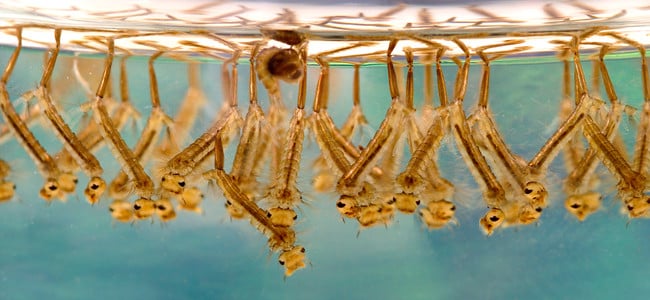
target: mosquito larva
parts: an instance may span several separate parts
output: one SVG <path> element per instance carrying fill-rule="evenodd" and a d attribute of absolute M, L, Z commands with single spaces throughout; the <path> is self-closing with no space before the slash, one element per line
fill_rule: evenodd
<path fill-rule="evenodd" d="M 114 55 L 114 40 L 110 37 L 107 42 L 108 46 L 108 51 L 102 78 L 98 87 L 95 100 L 92 102 L 93 116 L 95 122 L 99 125 L 101 134 L 104 138 L 115 159 L 119 161 L 122 168 L 134 182 L 134 189 L 136 194 L 141 198 L 136 201 L 145 200 L 152 201 L 148 199 L 154 194 L 154 186 L 153 182 L 131 150 L 127 146 L 109 116 L 105 105 L 103 96 L 105 92 L 108 79 L 111 73 L 111 68 Z M 142 214 L 135 206 L 136 214 Z"/>
<path fill-rule="evenodd" d="M 188 89 L 182 102 L 178 109 L 173 121 L 174 126 L 170 129 L 171 135 L 166 135 L 156 150 L 162 157 L 170 157 L 180 151 L 179 146 L 188 136 L 196 121 L 199 114 L 207 103 L 207 99 L 200 82 L 200 65 L 196 62 L 190 62 L 188 65 Z"/>
<path fill-rule="evenodd" d="M 270 128 L 266 122 L 264 113 L 257 100 L 257 77 L 254 65 L 254 58 L 256 54 L 258 46 L 251 52 L 251 59 L 249 85 L 249 91 L 250 95 L 248 111 L 245 118 L 239 143 L 237 147 L 233 162 L 231 175 L 237 183 L 240 188 L 245 192 L 250 199 L 257 199 L 259 192 L 259 185 L 257 178 L 265 161 L 268 156 L 266 153 L 269 145 L 262 140 L 268 135 Z"/>
<path fill-rule="evenodd" d="M 163 157 L 171 157 L 180 151 L 179 145 L 188 135 L 196 120 L 196 116 L 200 113 L 207 102 L 207 100 L 200 83 L 200 67 L 198 63 L 191 61 L 188 65 L 188 89 L 184 98 L 173 121 L 173 126 L 167 128 L 167 133 L 160 144 L 155 150 L 157 155 Z M 200 214 L 204 213 L 200 205 L 203 199 L 204 195 L 198 187 L 193 186 L 184 188 L 180 195 L 177 208 L 194 212 Z"/>
<path fill-rule="evenodd" d="M 21 118 L 25 124 L 30 127 L 35 123 L 39 124 L 36 121 L 40 119 L 42 112 L 41 108 L 37 105 L 33 105 L 25 110 Z M 3 144 L 13 137 L 12 132 L 9 126 L 3 124 L 3 126 L 0 126 L 0 144 Z"/>
<path fill-rule="evenodd" d="M 415 109 L 413 106 L 413 76 L 412 65 L 413 61 L 412 52 L 405 48 L 409 69 L 407 75 L 406 99 L 407 105 L 407 109 L 405 117 L 407 124 L 407 132 L 411 154 L 411 158 L 403 172 L 397 176 L 396 182 L 402 191 L 396 195 L 396 206 L 400 211 L 408 213 L 414 213 L 420 203 L 420 198 L 425 189 L 430 189 L 426 192 L 431 195 L 438 196 L 429 200 L 433 201 L 442 200 L 448 196 L 449 189 L 454 189 L 446 180 L 440 178 L 438 169 L 435 160 L 436 152 L 445 133 L 443 127 L 441 119 L 446 112 L 443 108 L 439 114 L 434 115 L 426 134 L 423 136 L 415 119 Z M 420 212 L 421 216 L 429 216 L 433 217 L 435 214 L 431 212 Z M 427 177 L 426 181 L 423 176 Z"/>
<path fill-rule="evenodd" d="M 471 132 L 463 110 L 463 100 L 466 89 L 469 64 L 469 53 L 465 45 L 458 40 L 453 40 L 465 53 L 465 62 L 461 65 L 459 61 L 459 73 L 456 78 L 455 91 L 455 100 L 450 106 L 450 125 L 455 137 L 458 149 L 475 179 L 483 191 L 484 199 L 490 210 L 480 219 L 479 225 L 483 232 L 489 236 L 498 228 L 503 225 L 516 224 L 527 224 L 532 220 L 537 218 L 542 208 L 533 208 L 531 204 L 514 201 L 509 201 L 505 198 L 509 194 L 510 184 L 505 187 L 497 178 L 488 164 Z"/>
<path fill-rule="evenodd" d="M 321 151 L 322 156 L 329 167 L 330 172 L 334 171 L 338 175 L 342 174 L 348 170 L 351 166 L 351 162 L 347 158 L 343 150 L 335 140 L 332 133 L 336 129 L 332 129 L 328 121 L 329 116 L 323 106 L 326 101 L 326 90 L 328 86 L 329 66 L 327 62 L 322 60 L 318 62 L 321 66 L 312 113 L 309 119 L 310 123 L 310 127 L 313 132 Z"/>
<path fill-rule="evenodd" d="M 650 207 L 650 198 L 644 194 L 645 184 L 645 174 L 636 172 L 623 156 L 603 133 L 596 123 L 589 115 L 585 115 L 583 123 L 583 130 L 590 146 L 597 149 L 597 153 L 601 158 L 602 162 L 619 181 L 617 186 L 619 194 L 627 209 L 630 217 L 635 218 L 646 216 Z M 577 37 L 572 40 L 572 49 L 574 56 L 574 66 L 576 74 L 576 93 L 582 95 L 581 103 L 591 99 L 586 92 L 586 87 L 584 74 L 580 62 Z"/>
<path fill-rule="evenodd" d="M 634 171 L 644 176 L 648 179 L 650 170 L 650 78 L 646 56 L 646 48 L 641 44 L 624 37 L 616 33 L 610 33 L 611 36 L 620 41 L 638 49 L 641 61 L 641 73 L 644 103 L 641 111 L 641 115 L 637 131 L 637 135 L 634 149 L 634 153 L 632 166 Z"/>
<path fill-rule="evenodd" d="M 17 26 L 16 30 L 17 44 L 0 81 L 0 106 L 5 122 L 9 127 L 19 142 L 34 161 L 45 180 L 45 182 L 39 193 L 42 198 L 49 201 L 56 197 L 62 198 L 64 192 L 59 181 L 61 172 L 56 165 L 53 159 L 40 144 L 17 113 L 10 100 L 6 85 L 14 68 L 22 47 L 22 28 Z M 65 184 L 69 185 L 70 181 Z M 69 190 L 69 186 L 65 187 Z"/>
<path fill-rule="evenodd" d="M 384 201 L 379 194 L 381 188 L 366 181 L 366 177 L 378 161 L 388 150 L 390 141 L 398 136 L 401 128 L 399 123 L 404 114 L 405 107 L 400 99 L 397 84 L 397 78 L 392 61 L 391 54 L 398 40 L 392 40 L 386 53 L 388 61 L 387 65 L 391 98 L 391 104 L 382 123 L 369 143 L 362 151 L 359 157 L 343 175 L 337 183 L 337 191 L 341 196 L 336 204 L 337 208 L 342 215 L 350 217 L 356 217 L 362 227 L 367 227 L 377 224 L 386 223 L 391 215 L 382 213 L 383 205 L 393 201 Z"/>
<path fill-rule="evenodd" d="M 563 121 L 560 126 L 546 142 L 539 151 L 528 163 L 528 167 L 532 175 L 540 177 L 547 172 L 546 171 L 551 162 L 557 155 L 562 150 L 572 137 L 576 136 L 576 132 L 580 129 L 580 124 L 588 114 L 591 108 L 599 105 L 599 102 L 591 97 L 586 96 L 579 92 L 578 82 L 584 82 L 584 74 L 580 75 L 576 73 L 576 107 Z M 578 44 L 578 36 L 574 36 L 569 43 L 574 44 L 576 48 Z M 574 53 L 574 62 L 577 71 L 577 65 L 575 61 L 579 59 L 578 54 Z"/>
<path fill-rule="evenodd" d="M 238 113 L 238 109 L 234 106 L 225 118 L 217 119 L 209 129 L 200 136 L 191 144 L 169 160 L 164 168 L 165 172 L 161 179 L 161 187 L 172 194 L 180 194 L 186 185 L 186 181 L 185 177 L 192 173 L 197 166 L 209 155 L 213 148 L 213 143 L 208 140 L 213 137 L 222 129 L 228 130 L 228 128 L 235 125 Z"/>
<path fill-rule="evenodd" d="M 563 121 L 567 120 L 573 111 L 574 107 L 571 95 L 571 87 L 570 64 L 566 53 L 562 53 L 563 71 L 563 75 L 562 98 L 560 106 L 559 118 Z M 581 158 L 584 154 L 584 147 L 581 140 L 580 132 L 575 131 L 568 139 L 566 145 L 562 148 L 563 158 L 568 172 L 575 170 Z"/>
<path fill-rule="evenodd" d="M 506 43 L 481 47 L 477 52 L 483 61 L 480 91 L 477 110 L 471 118 L 478 126 L 474 132 L 476 139 L 481 141 L 489 156 L 503 175 L 510 179 L 508 183 L 514 187 L 506 192 L 516 192 L 513 196 L 517 198 L 514 202 L 522 202 L 518 204 L 508 203 L 512 216 L 508 211 L 504 211 L 507 218 L 512 220 L 509 224 L 529 224 L 537 220 L 541 215 L 542 210 L 547 206 L 547 198 L 548 194 L 544 185 L 534 180 L 531 175 L 524 160 L 512 153 L 498 131 L 488 106 L 490 74 L 490 62 L 496 58 L 521 50 L 515 49 L 498 53 L 489 53 L 494 55 L 490 57 L 484 51 L 490 48 L 516 44 L 517 40 Z"/>
<path fill-rule="evenodd" d="M 224 195 L 227 200 L 240 206 L 251 219 L 251 221 L 261 232 L 269 237 L 269 245 L 272 250 L 277 250 L 290 249 L 295 241 L 295 232 L 291 229 L 287 227 L 280 227 L 273 224 L 265 211 L 260 208 L 257 204 L 246 196 L 241 190 L 231 176 L 224 171 L 224 159 L 222 138 L 220 132 L 217 132 L 214 143 L 215 147 L 215 169 L 207 172 L 202 175 L 207 179 L 216 180 L 217 184 L 221 189 Z"/>
<path fill-rule="evenodd" d="M 565 206 L 568 211 L 582 221 L 591 214 L 597 211 L 600 206 L 600 194 L 588 191 L 593 182 L 593 174 L 597 166 L 597 149 L 590 147 L 567 177 L 564 185 L 565 191 L 569 196 L 565 202 Z M 599 56 L 596 60 L 595 68 L 599 69 L 611 104 L 610 110 L 605 127 L 602 131 L 605 136 L 611 140 L 616 134 L 625 105 L 619 101 L 610 78 L 609 73 L 603 59 L 605 55 L 610 49 L 610 45 L 602 45 Z"/>
<path fill-rule="evenodd" d="M 104 192 L 106 185 L 105 181 L 101 177 L 103 173 L 103 169 L 101 165 L 94 155 L 87 149 L 65 122 L 57 110 L 51 98 L 48 85 L 57 60 L 60 48 L 61 29 L 55 29 L 55 40 L 56 46 L 47 63 L 40 85 L 35 94 L 35 95 L 43 109 L 43 113 L 49 122 L 48 123 L 61 141 L 66 149 L 90 179 L 84 191 L 84 195 L 89 203 L 94 204 L 98 201 Z"/>
<path fill-rule="evenodd" d="M 353 106 L 351 111 L 343 124 L 340 129 L 340 134 L 348 140 L 350 140 L 360 128 L 369 124 L 362 110 L 360 98 L 360 64 L 354 64 L 353 94 Z"/>
<path fill-rule="evenodd" d="M 343 128 L 348 124 L 355 122 L 361 122 L 354 127 L 364 126 L 365 118 L 361 110 L 360 99 L 358 93 L 354 94 L 356 106 L 353 106 L 353 110 L 357 109 L 357 113 L 352 111 L 341 130 L 337 130 L 334 122 L 327 111 L 327 107 L 329 94 L 329 63 L 321 58 L 317 58 L 321 67 L 321 72 L 324 76 L 322 78 L 323 82 L 319 86 L 320 96 L 318 114 L 318 120 L 323 123 L 321 128 L 327 129 L 330 135 L 334 140 L 338 146 L 335 146 L 344 150 L 345 157 L 349 157 L 352 161 L 359 159 L 361 152 L 357 147 L 350 142 L 355 130 L 351 127 Z M 373 166 L 370 171 L 370 175 L 376 180 L 384 176 L 383 172 L 380 168 Z M 354 82 L 353 86 L 359 86 L 359 74 L 355 72 Z M 341 170 L 341 172 L 346 172 L 346 170 Z"/>
<path fill-rule="evenodd" d="M 211 126 L 188 146 L 169 160 L 163 169 L 163 175 L 161 178 L 161 186 L 164 190 L 173 194 L 181 194 L 186 184 L 186 176 L 190 175 L 199 165 L 213 150 L 215 138 L 219 132 L 226 132 L 225 136 L 230 137 L 231 133 L 238 131 L 240 125 L 243 121 L 237 103 L 236 97 L 229 93 L 230 99 L 228 99 L 230 104 L 222 117 L 217 117 Z M 235 54 L 232 59 L 233 65 L 239 54 Z M 234 87 L 224 87 L 224 89 L 230 89 L 235 90 Z M 235 75 L 236 66 L 233 66 L 233 72 Z"/>
<path fill-rule="evenodd" d="M 397 40 L 392 40 L 387 53 L 388 60 L 388 67 L 389 79 L 392 101 L 384 119 L 380 125 L 372 139 L 362 151 L 360 156 L 344 174 L 339 180 L 337 184 L 337 191 L 343 195 L 354 195 L 360 192 L 362 188 L 361 181 L 365 179 L 366 175 L 379 159 L 386 148 L 383 147 L 386 143 L 396 132 L 398 127 L 396 123 L 400 120 L 403 114 L 403 105 L 399 99 L 397 88 L 397 82 L 394 67 L 390 59 L 392 50 L 395 47 Z"/>
<path fill-rule="evenodd" d="M 138 113 L 129 101 L 129 96 L 126 69 L 126 61 L 127 57 L 122 57 L 120 64 L 120 87 L 121 101 L 112 113 L 112 119 L 115 126 L 118 131 L 122 129 L 132 117 L 139 117 Z M 85 148 L 92 152 L 97 151 L 104 141 L 103 137 L 99 132 L 99 125 L 95 122 L 89 122 L 77 135 L 78 139 L 81 141 Z M 56 156 L 57 162 L 65 169 L 71 171 L 78 169 L 78 165 L 70 153 L 64 147 Z M 79 71 L 76 58 L 73 62 L 73 71 L 78 81 L 85 81 Z M 89 88 L 86 93 L 92 94 Z"/>
<path fill-rule="evenodd" d="M 170 126 L 173 121 L 165 114 L 160 105 L 158 86 L 153 63 L 164 52 L 160 51 L 151 56 L 148 63 L 148 68 L 150 80 L 150 87 L 152 110 L 139 138 L 133 149 L 133 153 L 134 157 L 140 164 L 144 164 L 151 153 L 152 152 L 163 126 Z M 128 191 L 126 186 L 129 182 L 126 171 L 122 170 L 116 176 L 109 186 L 109 194 L 114 198 L 124 198 Z M 131 177 L 132 181 L 137 179 Z"/>
<path fill-rule="evenodd" d="M 344 140 L 349 141 L 357 132 L 361 127 L 369 125 L 362 110 L 360 99 L 360 64 L 354 64 L 353 95 L 353 106 L 351 111 L 340 129 L 339 134 Z M 314 177 L 313 184 L 316 191 L 322 192 L 330 190 L 334 188 L 336 182 L 336 178 L 329 169 L 327 159 L 324 154 L 321 154 L 314 164 L 318 171 Z M 353 158 L 358 158 L 358 151 L 349 151 L 351 149 L 357 150 L 355 147 L 349 147 L 349 143 L 341 143 L 341 139 L 337 139 L 343 148 L 347 150 L 348 155 L 356 154 L 356 156 L 352 155 Z M 319 114 L 321 111 L 326 114 L 328 97 L 325 92 L 321 103 L 322 109 L 319 109 Z M 321 66 L 328 69 L 324 72 L 329 72 L 329 65 L 324 61 L 320 61 Z M 318 119 L 331 121 L 330 116 L 323 116 Z M 324 87 L 319 90 L 326 91 L 329 83 L 324 83 Z M 327 122 L 331 125 L 334 122 Z M 331 130 L 336 132 L 336 129 Z"/>
<path fill-rule="evenodd" d="M 455 86 L 455 100 L 449 105 L 450 125 L 456 141 L 457 147 L 470 171 L 483 191 L 484 199 L 490 210 L 480 221 L 481 227 L 487 235 L 490 235 L 494 229 L 498 228 L 504 220 L 503 216 L 504 212 L 501 210 L 507 203 L 505 196 L 505 191 L 490 168 L 485 158 L 481 153 L 471 134 L 468 126 L 463 108 L 463 103 L 469 66 L 469 53 L 464 45 L 458 40 L 454 40 L 466 54 L 466 61 L 461 65 L 459 65 L 459 73 L 457 74 Z"/>

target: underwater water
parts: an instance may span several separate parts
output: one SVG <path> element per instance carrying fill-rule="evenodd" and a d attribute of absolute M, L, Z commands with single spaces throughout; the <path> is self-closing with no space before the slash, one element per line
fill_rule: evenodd
<path fill-rule="evenodd" d="M 646 218 L 631 219 L 620 209 L 623 204 L 616 192 L 617 179 L 600 163 L 596 173 L 601 182 L 597 190 L 603 195 L 601 209 L 581 222 L 565 210 L 562 184 L 567 175 L 562 153 L 554 159 L 545 178 L 550 202 L 539 221 L 531 225 L 503 228 L 486 237 L 477 224 L 485 211 L 482 192 L 465 163 L 451 134 L 442 139 L 438 159 L 441 174 L 455 185 L 456 223 L 430 231 L 417 215 L 397 213 L 390 224 L 361 229 L 356 219 L 343 219 L 334 206 L 339 197 L 335 192 L 320 193 L 313 190 L 314 161 L 321 151 L 310 130 L 306 131 L 298 182 L 306 202 L 298 208 L 295 229 L 299 244 L 306 248 L 307 266 L 286 279 L 264 236 L 246 220 L 231 220 L 224 206 L 225 199 L 219 187 L 201 182 L 203 214 L 178 210 L 177 218 L 165 224 L 157 219 L 123 223 L 113 220 L 107 210 L 111 200 L 106 196 L 93 206 L 86 203 L 83 193 L 88 177 L 80 173 L 77 191 L 62 201 L 45 202 L 37 195 L 43 181 L 35 165 L 15 137 L 0 144 L 0 157 L 10 164 L 17 192 L 11 201 L 0 204 L 0 299 L 112 299 L 116 298 L 163 299 L 329 299 L 341 297 L 347 299 L 492 299 L 505 298 L 560 299 L 579 298 L 602 299 L 620 297 L 640 299 L 650 292 L 647 282 L 650 224 Z M 513 152 L 529 161 L 562 122 L 558 115 L 562 94 L 562 64 L 551 52 L 502 59 L 491 64 L 490 107 L 501 134 Z M 628 47 L 604 59 L 620 101 L 635 109 L 631 117 L 622 119 L 619 132 L 629 157 L 633 151 L 643 103 L 643 83 L 640 73 L 640 56 Z M 57 63 L 52 88 L 61 97 L 59 110 L 73 129 L 86 121 L 81 105 L 91 99 L 68 68 L 76 59 L 93 85 L 103 70 L 105 54 L 62 52 Z M 386 63 L 373 61 L 360 67 L 361 105 L 370 125 L 353 141 L 364 146 L 379 127 L 391 103 Z M 127 59 L 131 100 L 143 117 L 129 124 L 120 132 L 128 145 L 136 144 L 151 107 L 147 68 L 150 53 L 142 52 Z M 185 145 L 207 129 L 223 104 L 222 61 L 201 57 L 200 80 L 209 102 L 197 117 Z M 163 56 L 155 64 L 162 109 L 173 118 L 188 88 L 186 62 Z M 39 84 L 46 50 L 26 47 L 21 53 L 7 87 L 14 106 L 22 109 L 19 96 Z M 353 67 L 348 64 L 332 64 L 330 72 L 329 111 L 338 127 L 342 125 L 352 106 Z M 468 116 L 477 104 L 481 66 L 479 58 L 472 57 L 464 106 Z M 238 64 L 238 103 L 244 115 L 248 107 L 250 64 L 243 59 Z M 50 153 L 56 153 L 63 145 L 42 121 L 29 128 Z M 415 108 L 423 107 L 425 65 L 417 63 L 414 68 Z M 95 154 L 104 167 L 106 180 L 112 179 L 120 167 L 106 146 Z M 320 67 L 311 61 L 307 73 L 307 110 L 310 114 Z M 458 67 L 446 56 L 442 65 L 450 97 Z M 285 105 L 292 110 L 298 95 L 297 84 L 281 84 Z M 5 66 L 15 48 L 9 44 L 0 48 L 0 66 Z M 232 165 L 237 139 L 226 147 L 226 171 Z M 268 96 L 261 83 L 257 83 L 261 107 L 268 109 Z M 117 94 L 119 54 L 113 65 L 113 94 Z M 399 80 L 406 77 L 404 58 L 397 54 Z M 154 157 L 145 166 L 150 173 L 166 158 Z M 269 184 L 273 175 L 265 167 L 259 182 Z M 587 78 L 593 73 L 587 55 L 582 56 Z M 406 153 L 400 160 L 400 170 L 405 167 L 411 155 Z"/>

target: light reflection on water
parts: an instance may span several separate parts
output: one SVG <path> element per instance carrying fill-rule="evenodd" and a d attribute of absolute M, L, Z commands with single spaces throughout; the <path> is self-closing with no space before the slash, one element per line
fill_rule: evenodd
<path fill-rule="evenodd" d="M 638 297 L 650 291 L 645 281 L 649 226 L 645 219 L 630 222 L 618 212 L 620 204 L 614 198 L 613 178 L 603 179 L 605 211 L 596 213 L 581 225 L 563 209 L 559 184 L 565 175 L 560 157 L 552 166 L 550 180 L 553 200 L 539 225 L 506 229 L 488 238 L 479 231 L 477 221 L 481 213 L 480 194 L 449 138 L 444 143 L 440 157 L 442 172 L 459 188 L 459 226 L 430 232 L 413 216 L 398 215 L 394 224 L 362 231 L 357 237 L 357 222 L 342 222 L 334 207 L 336 195 L 310 192 L 310 174 L 301 170 L 299 181 L 310 202 L 301 209 L 298 228 L 299 240 L 306 248 L 310 266 L 283 281 L 281 268 L 267 250 L 265 239 L 246 222 L 230 222 L 223 208 L 223 200 L 216 189 L 207 187 L 203 216 L 180 212 L 177 220 L 166 225 L 144 221 L 133 225 L 113 224 L 107 211 L 107 200 L 92 208 L 83 201 L 83 195 L 71 197 L 67 203 L 46 204 L 33 193 L 41 183 L 33 181 L 32 163 L 15 140 L 2 145 L 2 154 L 17 170 L 18 198 L 0 207 L 0 299 L 63 298 L 115 298 L 120 297 L 150 299 L 207 298 L 419 298 L 610 298 L 616 296 Z M 560 64 L 494 66 L 491 104 L 497 121 L 513 151 L 529 159 L 549 136 L 558 110 Z M 373 128 L 378 126 L 389 103 L 385 67 L 362 68 L 362 102 Z M 167 61 L 157 65 L 163 102 L 170 115 L 184 92 L 185 65 Z M 639 68 L 636 59 L 607 62 L 618 92 L 626 103 L 638 107 L 641 101 L 639 78 L 627 70 Z M 350 109 L 351 68 L 333 69 L 331 112 L 339 124 Z M 147 111 L 146 60 L 132 59 L 129 66 L 133 100 L 141 110 Z M 36 82 L 41 67 L 30 63 L 31 67 L 17 69 L 9 90 L 17 94 Z M 203 84 L 211 99 L 219 99 L 221 82 L 215 79 L 219 64 L 203 66 Z M 37 126 L 35 132 L 51 152 L 61 147 L 51 134 Z M 475 102 L 479 68 L 472 67 L 467 107 Z M 302 170 L 308 171 L 317 149 L 312 139 L 308 139 Z M 214 100 L 213 109 L 203 116 L 192 134 L 199 134 L 219 106 Z M 67 100 L 69 115 L 81 119 L 81 113 L 74 110 L 75 104 L 84 101 L 81 94 Z M 42 52 L 24 51 L 19 64 L 42 59 Z M 633 140 L 635 124 L 622 125 L 628 146 Z M 244 112 L 246 107 L 246 83 L 240 82 L 240 102 Z M 105 148 L 98 153 L 101 162 L 112 161 L 110 154 Z M 109 179 L 116 171 L 115 164 L 104 163 Z M 12 49 L 2 48 L 0 61 L 6 62 Z M 248 78 L 247 65 L 240 65 L 240 78 Z M 448 78 L 453 78 L 455 68 L 447 67 Z M 422 78 L 422 68 L 416 68 L 416 78 Z M 314 79 L 318 71 L 314 68 L 308 75 Z M 313 83 L 311 79 L 309 95 L 313 95 Z M 287 99 L 295 99 L 288 88 Z M 227 158 L 235 151 L 231 146 Z"/>

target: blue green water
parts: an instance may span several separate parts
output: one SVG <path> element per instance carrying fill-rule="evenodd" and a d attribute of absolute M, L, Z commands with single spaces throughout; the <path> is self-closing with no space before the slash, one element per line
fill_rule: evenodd
<path fill-rule="evenodd" d="M 458 226 L 428 232 L 415 216 L 398 215 L 392 225 L 364 230 L 358 235 L 357 222 L 342 222 L 334 206 L 336 195 L 311 193 L 309 167 L 318 146 L 308 138 L 299 184 L 310 201 L 299 213 L 298 242 L 306 248 L 310 265 L 284 281 L 276 255 L 269 255 L 265 238 L 245 222 L 231 221 L 224 210 L 219 191 L 205 187 L 204 215 L 181 212 L 176 220 L 165 225 L 145 221 L 134 224 L 114 224 L 107 210 L 108 198 L 92 208 L 81 196 L 47 205 L 36 193 L 42 182 L 31 161 L 15 140 L 1 145 L 1 155 L 16 169 L 11 178 L 17 182 L 17 198 L 0 206 L 0 299 L 295 299 L 299 298 L 322 299 L 571 299 L 644 298 L 650 291 L 647 280 L 650 245 L 650 220 L 629 220 L 619 212 L 619 203 L 614 197 L 614 180 L 601 168 L 604 209 L 580 223 L 568 214 L 562 206 L 561 179 L 566 176 L 560 156 L 551 167 L 549 178 L 552 201 L 538 225 L 502 230 L 486 238 L 477 227 L 478 220 L 483 211 L 479 192 L 449 137 L 443 144 L 440 157 L 443 175 L 455 183 L 458 190 Z M 561 64 L 498 65 L 494 67 L 490 104 L 500 128 L 513 151 L 529 159 L 557 127 L 557 112 L 559 107 Z M 362 68 L 362 101 L 372 127 L 376 129 L 389 104 L 385 67 Z M 607 61 L 620 98 L 637 109 L 642 100 L 637 59 Z M 171 115 L 185 92 L 185 65 L 163 60 L 156 64 L 165 111 Z M 340 125 L 350 108 L 352 69 L 343 67 L 332 71 L 331 112 Z M 9 88 L 13 98 L 37 83 L 41 69 L 42 52 L 24 51 Z M 202 82 L 212 102 L 192 132 L 193 136 L 201 133 L 220 106 L 219 64 L 207 64 L 202 67 Z M 132 99 L 145 115 L 148 110 L 146 60 L 134 58 L 129 65 Z M 52 154 L 62 147 L 51 132 L 36 126 L 32 129 Z M 75 108 L 85 99 L 77 92 L 66 102 L 68 122 L 78 122 L 82 114 Z M 475 102 L 479 68 L 473 65 L 467 99 L 467 110 Z M 244 64 L 240 68 L 240 103 L 245 113 L 248 70 Z M 109 179 L 117 172 L 109 152 L 105 148 L 98 153 Z M 635 136 L 635 124 L 624 120 L 621 131 L 630 146 Z M 416 70 L 416 97 L 421 104 L 422 68 Z M 128 144 L 134 144 L 134 134 L 142 128 L 143 118 L 134 129 L 125 131 Z M 286 88 L 287 106 L 295 104 L 295 89 Z M 4 66 L 12 49 L 0 49 L 0 65 Z M 318 69 L 310 70 L 310 102 Z M 454 79 L 455 69 L 449 66 L 445 71 L 449 82 Z M 79 192 L 88 178 L 80 174 Z M 97 60 L 97 72 L 101 70 L 101 60 Z"/>

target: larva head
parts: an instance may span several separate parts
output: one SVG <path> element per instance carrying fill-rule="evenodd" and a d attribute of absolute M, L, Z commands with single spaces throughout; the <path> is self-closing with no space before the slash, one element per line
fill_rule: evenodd
<path fill-rule="evenodd" d="M 539 207 L 545 208 L 547 205 L 547 201 L 548 193 L 544 185 L 538 182 L 532 181 L 525 184 L 524 190 L 524 194 L 530 204 L 534 206 Z"/>
<path fill-rule="evenodd" d="M 632 197 L 628 198 L 625 203 L 628 213 L 631 218 L 647 217 L 650 209 L 650 197 L 643 195 L 644 196 Z"/>
<path fill-rule="evenodd" d="M 106 182 L 102 178 L 98 177 L 92 177 L 89 181 L 84 191 L 85 196 L 87 201 L 92 205 L 98 202 L 106 189 Z"/>
<path fill-rule="evenodd" d="M 60 196 L 62 193 L 59 184 L 57 180 L 53 178 L 48 178 L 41 189 L 39 193 L 41 197 L 42 198 L 47 201 L 51 201 L 53 199 Z"/>
<path fill-rule="evenodd" d="M 395 201 L 396 203 L 395 197 L 389 197 L 379 205 L 381 205 L 381 211 L 383 222 L 383 223 L 387 224 L 391 222 L 395 214 Z"/>
<path fill-rule="evenodd" d="M 297 215 L 295 211 L 290 208 L 286 208 L 272 207 L 267 211 L 267 215 L 270 219 L 272 224 L 279 227 L 291 227 L 297 219 Z"/>
<path fill-rule="evenodd" d="M 59 187 L 62 192 L 67 194 L 72 193 L 75 191 L 78 180 L 77 176 L 71 173 L 66 172 L 61 174 L 58 179 Z"/>
<path fill-rule="evenodd" d="M 177 195 L 182 193 L 184 189 L 186 184 L 185 177 L 175 173 L 169 173 L 164 175 L 161 179 L 161 187 L 166 191 L 173 194 Z"/>
<path fill-rule="evenodd" d="M 270 74 L 277 78 L 290 83 L 297 83 L 302 77 L 304 64 L 298 52 L 293 49 L 284 49 L 273 48 L 265 50 L 266 51 L 270 50 L 275 52 L 270 58 L 266 66 Z"/>
<path fill-rule="evenodd" d="M 479 224 L 484 233 L 489 236 L 504 222 L 505 218 L 505 214 L 501 209 L 495 208 L 491 208 L 480 220 Z"/>
<path fill-rule="evenodd" d="M 385 219 L 382 213 L 382 206 L 374 204 L 369 205 L 360 207 L 357 219 L 359 223 L 363 228 L 372 226 L 380 224 L 385 224 Z"/>
<path fill-rule="evenodd" d="M 230 200 L 226 200 L 225 205 L 226 210 L 233 220 L 234 219 L 242 219 L 246 216 L 246 212 L 242 206 L 235 202 L 231 202 Z"/>
<path fill-rule="evenodd" d="M 420 200 L 413 194 L 407 193 L 399 193 L 394 196 L 395 201 L 395 205 L 398 210 L 404 213 L 410 214 L 415 212 L 420 204 Z"/>
<path fill-rule="evenodd" d="M 587 193 L 578 195 L 572 195 L 566 199 L 564 205 L 567 211 L 577 218 L 581 222 L 585 220 L 588 216 L 595 212 L 600 208 L 601 202 L 601 196 L 599 193 L 591 192 Z"/>
<path fill-rule="evenodd" d="M 336 204 L 337 209 L 342 216 L 349 218 L 355 218 L 359 213 L 359 207 L 357 202 L 355 198 L 346 195 L 342 195 Z"/>
<path fill-rule="evenodd" d="M 5 201 L 12 199 L 15 193 L 15 189 L 16 187 L 14 183 L 13 182 L 5 181 L 0 181 L 0 202 Z"/>
<path fill-rule="evenodd" d="M 125 173 L 123 177 L 122 175 L 116 177 L 112 180 L 108 186 L 108 196 L 113 199 L 124 199 L 128 198 L 132 190 L 132 186 L 129 183 L 129 179 Z"/>
<path fill-rule="evenodd" d="M 140 198 L 135 201 L 133 205 L 134 215 L 136 219 L 145 219 L 150 217 L 157 212 L 157 207 L 155 201 L 148 199 L 144 198 Z"/>
<path fill-rule="evenodd" d="M 543 209 L 542 207 L 537 206 L 537 207 L 530 204 L 524 204 L 520 209 L 518 219 L 519 223 L 525 225 L 531 224 L 538 221 L 541 216 Z"/>
<path fill-rule="evenodd" d="M 285 268 L 285 276 L 289 277 L 296 271 L 305 267 L 305 253 L 306 251 L 304 247 L 300 246 L 295 246 L 290 249 L 283 251 L 279 256 L 278 260 L 279 264 Z"/>
<path fill-rule="evenodd" d="M 435 201 L 429 202 L 425 208 L 420 210 L 419 214 L 422 220 L 427 226 L 430 229 L 438 229 L 446 226 L 450 222 L 452 221 L 455 215 L 456 207 L 453 203 L 445 200 L 441 200 L 439 201 Z"/>
<path fill-rule="evenodd" d="M 161 199 L 154 202 L 155 207 L 155 211 L 158 216 L 163 222 L 167 222 L 172 220 L 176 218 L 176 213 L 173 207 L 173 205 L 169 199 Z"/>
<path fill-rule="evenodd" d="M 114 200 L 109 206 L 109 211 L 111 214 L 112 218 L 120 222 L 130 222 L 134 216 L 133 205 L 127 201 L 121 200 Z"/>
<path fill-rule="evenodd" d="M 179 202 L 179 208 L 186 210 L 195 211 L 193 212 L 201 213 L 202 211 L 199 206 L 203 200 L 204 196 L 201 190 L 197 187 L 194 186 L 183 190 Z"/>

